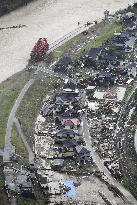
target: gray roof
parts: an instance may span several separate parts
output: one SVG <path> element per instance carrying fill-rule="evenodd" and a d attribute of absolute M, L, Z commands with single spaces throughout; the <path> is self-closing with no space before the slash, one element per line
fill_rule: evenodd
<path fill-rule="evenodd" d="M 54 159 L 52 163 L 53 166 L 62 166 L 64 161 L 63 159 Z"/>
<path fill-rule="evenodd" d="M 60 130 L 59 130 L 57 134 L 63 134 L 74 135 L 77 134 L 73 131 L 75 130 L 67 129 L 62 129 Z"/>
<path fill-rule="evenodd" d="M 77 147 L 76 145 L 76 152 L 79 154 L 89 153 L 91 151 L 88 150 L 86 150 L 88 149 L 82 146 L 78 145 Z"/>
<path fill-rule="evenodd" d="M 63 140 L 63 145 L 69 148 L 72 148 L 79 145 L 78 144 L 75 140 L 65 140 L 64 142 Z"/>

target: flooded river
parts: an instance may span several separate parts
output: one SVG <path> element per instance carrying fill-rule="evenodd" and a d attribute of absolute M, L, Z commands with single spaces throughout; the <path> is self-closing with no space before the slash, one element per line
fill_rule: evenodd
<path fill-rule="evenodd" d="M 11 13 L 0 18 L 0 27 L 10 27 L 15 26 L 19 24 L 27 26 L 25 27 L 13 29 L 0 30 L 0 39 L 1 37 L 0 46 L 0 82 L 4 80 L 13 74 L 25 68 L 31 50 L 35 42 L 40 37 L 47 37 L 49 42 L 49 43 L 53 42 L 74 29 L 78 27 L 78 20 L 82 25 L 88 21 L 93 21 L 99 19 L 103 17 L 104 10 L 109 10 L 112 14 L 117 10 L 121 9 L 128 6 L 128 4 L 133 4 L 135 0 L 37 0 Z"/>

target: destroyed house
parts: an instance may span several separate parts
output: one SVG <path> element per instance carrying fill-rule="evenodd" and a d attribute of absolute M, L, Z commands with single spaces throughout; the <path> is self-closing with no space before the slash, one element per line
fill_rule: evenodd
<path fill-rule="evenodd" d="M 114 35 L 113 39 L 116 41 L 124 43 L 126 41 L 128 41 L 131 36 L 131 34 L 127 32 L 122 32 L 120 33 L 114 33 Z"/>
<path fill-rule="evenodd" d="M 74 156 L 75 154 L 75 147 L 79 145 L 78 144 L 75 140 L 71 139 L 70 140 L 66 140 L 62 142 L 63 152 L 65 153 L 69 153 L 67 154 L 71 153 L 71 154 L 67 156 Z"/>
<path fill-rule="evenodd" d="M 128 31 L 132 31 L 136 29 L 136 22 L 132 22 L 126 25 L 126 30 Z"/>
<path fill-rule="evenodd" d="M 69 137 L 67 138 L 71 137 L 70 138 L 75 136 L 76 134 L 77 136 L 77 133 L 71 129 L 62 129 L 58 131 L 56 135 L 58 136 L 56 137 Z"/>
<path fill-rule="evenodd" d="M 72 82 L 68 82 L 64 84 L 63 89 L 63 90 L 68 91 L 75 91 L 77 87 L 78 86 L 74 83 Z"/>
<path fill-rule="evenodd" d="M 74 127 L 74 123 L 70 120 L 72 119 L 67 119 L 63 121 L 62 124 L 62 126 L 63 124 L 65 128 L 68 128 L 73 129 Z"/>
<path fill-rule="evenodd" d="M 38 181 L 41 187 L 43 188 L 47 188 L 48 186 L 47 187 L 48 180 L 46 175 L 38 175 Z"/>
<path fill-rule="evenodd" d="M 123 59 L 124 58 L 123 53 L 116 50 L 111 50 L 103 56 L 103 61 L 104 61 L 113 66 L 117 66 L 120 65 L 120 59 Z"/>
<path fill-rule="evenodd" d="M 68 139 L 73 139 L 77 138 L 78 134 L 78 133 L 71 129 L 63 129 L 59 130 L 56 134 L 56 142 L 61 142 Z"/>
<path fill-rule="evenodd" d="M 80 112 L 79 114 L 76 110 L 72 109 L 70 109 L 66 110 L 66 111 L 62 113 L 61 117 L 64 119 L 67 118 L 65 119 L 71 118 L 69 119 L 74 118 L 79 118 L 80 116 Z"/>
<path fill-rule="evenodd" d="M 82 55 L 80 58 L 80 60 L 84 65 L 86 67 L 90 67 L 95 66 L 96 68 L 98 58 L 101 52 L 101 49 L 103 48 L 91 48 L 87 54 L 86 55 Z"/>
<path fill-rule="evenodd" d="M 120 67 L 120 71 L 126 74 L 129 73 L 127 74 L 131 74 L 133 69 L 134 72 L 135 70 L 135 76 L 136 74 L 137 64 L 134 62 L 130 62 L 130 61 L 127 63 L 123 63 L 122 67 L 121 65 Z"/>
<path fill-rule="evenodd" d="M 58 96 L 57 95 L 55 103 L 56 105 L 60 105 L 63 106 L 64 104 L 64 99 L 62 97 Z"/>
<path fill-rule="evenodd" d="M 63 167 L 64 159 L 54 159 L 52 163 L 52 166 L 53 170 L 57 171 L 61 169 Z"/>
<path fill-rule="evenodd" d="M 59 99 L 60 103 L 67 104 L 68 104 L 72 102 L 77 102 L 79 99 L 79 94 L 75 92 L 63 92 L 59 94 L 56 98 L 56 104 Z"/>
<path fill-rule="evenodd" d="M 54 104 L 48 105 L 47 104 L 43 106 L 40 112 L 42 115 L 43 116 L 49 115 L 52 114 L 53 111 L 55 106 Z"/>
<path fill-rule="evenodd" d="M 75 140 L 71 139 L 70 140 L 66 140 L 62 142 L 64 148 L 65 147 L 68 149 L 72 149 L 70 148 L 74 149 L 77 145 L 78 147 L 78 144 Z"/>
<path fill-rule="evenodd" d="M 113 45 L 119 48 L 124 48 L 125 44 L 125 42 L 129 40 L 129 36 L 128 33 L 127 33 L 121 32 L 123 33 L 115 33 L 113 39 L 112 37 L 112 41 Z"/>
<path fill-rule="evenodd" d="M 115 78 L 114 75 L 110 74 L 112 73 L 106 72 L 100 72 L 100 73 L 96 75 L 95 81 L 97 85 L 109 85 L 107 84 L 111 85 L 114 85 Z"/>
<path fill-rule="evenodd" d="M 131 12 L 126 13 L 123 17 L 123 22 L 124 24 L 128 24 L 132 22 L 135 22 L 136 20 L 135 14 Z"/>
<path fill-rule="evenodd" d="M 20 189 L 23 194 L 34 191 L 32 189 L 32 182 L 30 181 L 25 181 L 27 182 L 23 182 L 21 185 Z"/>
<path fill-rule="evenodd" d="M 76 118 L 70 118 L 72 119 L 67 118 L 69 119 L 62 119 L 62 124 L 65 128 L 66 129 L 74 129 L 75 130 L 76 129 L 77 130 L 80 125 L 80 120 Z"/>

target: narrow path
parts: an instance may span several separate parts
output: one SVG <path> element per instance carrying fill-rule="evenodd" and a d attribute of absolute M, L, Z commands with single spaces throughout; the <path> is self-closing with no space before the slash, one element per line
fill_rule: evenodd
<path fill-rule="evenodd" d="M 134 137 L 134 143 L 136 154 L 137 152 L 137 127 L 136 130 Z"/>
<path fill-rule="evenodd" d="M 124 188 L 121 184 L 112 177 L 110 172 L 108 170 L 104 165 L 103 162 L 93 148 L 91 144 L 92 143 L 91 140 L 89 129 L 89 128 L 88 124 L 87 119 L 85 114 L 83 117 L 83 136 L 86 143 L 87 147 L 91 152 L 91 153 L 93 160 L 96 164 L 97 165 L 100 172 L 104 172 L 104 173 L 109 180 L 111 184 L 118 188 L 118 190 L 122 193 L 124 198 L 125 198 L 125 200 L 123 204 L 130 205 L 137 205 L 137 201 L 136 200 L 129 191 Z"/>
<path fill-rule="evenodd" d="M 16 126 L 18 132 L 27 150 L 29 155 L 29 162 L 30 164 L 34 164 L 34 154 L 31 149 L 31 148 L 28 143 L 26 139 L 26 137 L 22 131 L 20 124 L 17 118 L 14 118 L 14 122 Z"/>

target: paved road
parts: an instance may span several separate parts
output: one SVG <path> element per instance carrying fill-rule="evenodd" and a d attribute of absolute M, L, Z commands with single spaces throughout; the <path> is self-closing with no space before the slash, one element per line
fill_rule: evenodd
<path fill-rule="evenodd" d="M 137 152 L 137 127 L 136 130 L 134 137 L 134 143 L 136 154 Z"/>
<path fill-rule="evenodd" d="M 98 167 L 100 171 L 100 172 L 104 172 L 104 173 L 109 180 L 111 184 L 118 188 L 121 193 L 122 193 L 124 197 L 125 195 L 125 200 L 124 204 L 129 205 L 137 205 L 137 201 L 135 199 L 131 194 L 131 193 L 126 190 L 121 184 L 112 177 L 110 172 L 108 170 L 104 165 L 103 162 L 93 148 L 91 144 L 91 139 L 90 135 L 89 128 L 86 116 L 86 115 L 87 114 L 83 115 L 83 136 L 86 143 L 87 148 L 91 151 L 91 154 L 93 159 Z"/>
<path fill-rule="evenodd" d="M 3 156 L 3 151 L 4 150 L 0 149 L 0 156 Z"/>
<path fill-rule="evenodd" d="M 5 161 L 9 159 L 10 161 L 10 157 L 12 152 L 13 147 L 12 147 L 10 139 L 11 137 L 11 132 L 15 116 L 17 110 L 25 94 L 29 88 L 34 82 L 34 79 L 30 79 L 26 85 L 24 86 L 15 102 L 13 107 L 10 113 L 7 124 L 5 139 L 5 144 L 3 157 L 3 161 Z"/>
<path fill-rule="evenodd" d="M 13 197 L 11 199 L 11 205 L 16 205 L 16 199 L 17 198 Z"/>
<path fill-rule="evenodd" d="M 30 163 L 34 164 L 34 154 L 26 139 L 26 137 L 22 131 L 20 124 L 17 118 L 14 118 L 14 122 L 15 124 L 20 137 L 21 137 L 22 140 L 28 152 L 29 156 L 29 163 L 32 164 Z"/>

